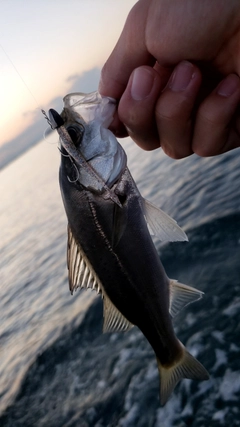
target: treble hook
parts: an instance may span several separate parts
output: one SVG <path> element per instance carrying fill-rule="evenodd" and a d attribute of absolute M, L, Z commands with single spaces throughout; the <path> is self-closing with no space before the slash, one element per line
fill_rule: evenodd
<path fill-rule="evenodd" d="M 77 173 L 77 176 L 75 180 L 71 180 L 69 177 L 68 175 L 67 177 L 68 181 L 72 183 L 74 183 L 78 181 L 80 174 L 79 176 L 79 171 L 77 167 L 73 161 L 72 160 L 70 156 L 70 160 L 72 161 L 72 165 L 74 166 Z"/>
<path fill-rule="evenodd" d="M 62 148 L 57 147 L 62 156 L 71 158 L 72 157 L 68 154 L 62 153 L 64 152 L 60 149 Z"/>

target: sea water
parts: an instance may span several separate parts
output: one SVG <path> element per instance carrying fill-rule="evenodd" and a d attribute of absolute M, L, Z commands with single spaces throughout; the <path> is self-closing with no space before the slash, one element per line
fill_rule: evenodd
<path fill-rule="evenodd" d="M 240 363 L 240 296 L 240 149 L 214 158 L 202 159 L 195 155 L 180 161 L 169 159 L 160 149 L 151 153 L 140 150 L 129 138 L 121 141 L 128 155 L 128 166 L 142 194 L 177 220 L 189 236 L 189 243 L 181 242 L 162 245 L 155 240 L 162 261 L 170 277 L 196 287 L 205 292 L 203 299 L 185 308 L 174 320 L 176 333 L 192 354 L 200 360 L 209 371 L 210 381 L 200 382 L 185 380 L 181 382 L 164 408 L 159 405 L 159 382 L 156 362 L 152 349 L 136 327 L 127 333 L 102 334 L 102 299 L 90 291 L 78 291 L 71 296 L 68 286 L 66 259 L 67 222 L 58 185 L 58 172 L 60 157 L 56 144 L 42 141 L 0 172 L 0 411 L 0 426 L 53 426 L 93 426 L 97 427 L 118 426 L 126 427 L 147 426 L 238 426 L 240 422 Z"/>

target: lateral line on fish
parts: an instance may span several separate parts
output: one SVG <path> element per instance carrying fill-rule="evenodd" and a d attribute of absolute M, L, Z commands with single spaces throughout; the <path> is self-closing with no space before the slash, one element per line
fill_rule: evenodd
<path fill-rule="evenodd" d="M 114 251 L 110 242 L 107 237 L 103 231 L 98 219 L 96 210 L 94 206 L 94 205 L 87 195 L 88 200 L 90 208 L 94 221 L 97 231 L 102 237 L 108 250 L 113 254 L 120 268 L 123 273 L 127 278 L 130 282 L 132 282 L 131 278 L 127 273 L 124 267 L 122 262 L 119 258 L 116 252 L 117 251 Z"/>
<path fill-rule="evenodd" d="M 13 67 L 15 71 L 19 77 L 23 84 L 34 100 L 38 108 L 41 110 L 41 107 L 38 102 L 36 98 L 27 84 L 23 78 L 15 65 L 6 51 L 1 43 L 0 42 L 0 46 L 5 55 Z"/>

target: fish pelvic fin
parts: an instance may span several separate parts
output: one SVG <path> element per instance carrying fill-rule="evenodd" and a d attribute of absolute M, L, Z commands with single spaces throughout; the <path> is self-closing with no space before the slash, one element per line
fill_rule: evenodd
<path fill-rule="evenodd" d="M 180 380 L 185 378 L 189 379 L 200 380 L 209 380 L 209 375 L 207 371 L 200 362 L 191 355 L 181 343 L 183 350 L 183 354 L 180 360 L 171 366 L 166 367 L 165 368 L 157 357 L 158 368 L 160 377 L 160 399 L 161 405 L 165 405 L 175 387 Z"/>
<path fill-rule="evenodd" d="M 143 210 L 149 230 L 150 234 L 156 236 L 162 241 L 166 241 L 170 242 L 177 241 L 188 241 L 187 235 L 185 233 L 178 225 L 176 221 L 160 209 L 153 204 L 147 200 L 142 198 L 142 206 Z"/>
<path fill-rule="evenodd" d="M 204 292 L 200 291 L 197 289 L 183 284 L 178 282 L 178 281 L 173 279 L 169 279 L 170 288 L 170 301 L 169 312 L 172 317 L 175 317 L 178 312 L 184 307 L 202 298 L 204 294 Z"/>

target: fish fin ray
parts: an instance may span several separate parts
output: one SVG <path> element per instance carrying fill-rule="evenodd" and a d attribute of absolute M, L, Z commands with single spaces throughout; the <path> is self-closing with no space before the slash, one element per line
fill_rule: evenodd
<path fill-rule="evenodd" d="M 166 368 L 163 366 L 158 358 L 157 359 L 158 366 L 160 378 L 160 400 L 162 405 L 165 405 L 172 392 L 179 381 L 184 378 L 192 379 L 197 380 L 209 380 L 209 375 L 207 371 L 200 362 L 191 355 L 185 348 L 182 344 L 183 348 L 183 355 L 181 359 L 177 363 L 170 367 Z"/>
<path fill-rule="evenodd" d="M 71 293 L 78 288 L 87 288 L 94 289 L 98 294 L 102 294 L 102 285 L 94 270 L 91 265 L 84 252 L 80 246 L 76 241 L 73 235 L 69 225 L 68 226 L 68 237 L 67 258 L 68 274 L 69 282 L 69 286 Z"/>
<path fill-rule="evenodd" d="M 151 234 L 157 237 L 162 241 L 189 241 L 184 231 L 178 225 L 176 221 L 160 209 L 147 200 L 142 198 L 143 202 L 143 209 L 150 233 Z"/>
<path fill-rule="evenodd" d="M 126 319 L 126 317 L 122 315 L 122 314 L 115 306 L 111 301 L 105 292 L 103 293 L 104 313 L 103 332 L 126 331 L 130 330 L 134 325 Z"/>
<path fill-rule="evenodd" d="M 175 317 L 178 312 L 184 307 L 191 303 L 201 299 L 204 294 L 204 292 L 200 291 L 197 289 L 183 284 L 178 282 L 177 280 L 169 279 L 170 285 L 170 305 L 169 310 L 171 317 Z"/>
<path fill-rule="evenodd" d="M 121 208 L 116 204 L 114 204 L 113 217 L 112 237 L 112 247 L 116 247 L 120 240 L 123 234 L 126 227 L 127 221 L 127 214 L 125 209 Z"/>

